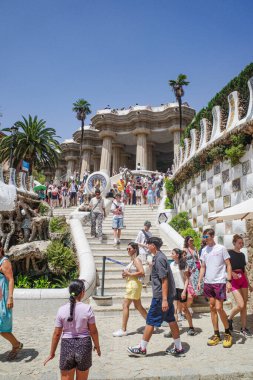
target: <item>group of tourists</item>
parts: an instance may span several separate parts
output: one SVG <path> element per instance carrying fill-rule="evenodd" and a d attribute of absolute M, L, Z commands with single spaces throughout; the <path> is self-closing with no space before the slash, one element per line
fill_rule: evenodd
<path fill-rule="evenodd" d="M 67 208 L 67 207 L 81 205 L 83 202 L 86 192 L 87 194 L 84 181 L 79 184 L 75 179 L 63 182 L 62 180 L 58 185 L 52 182 L 46 184 L 45 197 L 45 201 L 49 202 L 50 207 L 54 208 L 58 207 Z"/>
<path fill-rule="evenodd" d="M 125 204 L 139 206 L 143 205 L 147 205 L 153 209 L 154 205 L 159 205 L 161 199 L 162 187 L 163 189 L 164 176 L 161 172 L 150 176 L 138 176 L 130 178 L 131 179 L 124 180 L 122 175 L 114 186 L 114 190 L 115 189 L 122 195 L 122 199 Z"/>

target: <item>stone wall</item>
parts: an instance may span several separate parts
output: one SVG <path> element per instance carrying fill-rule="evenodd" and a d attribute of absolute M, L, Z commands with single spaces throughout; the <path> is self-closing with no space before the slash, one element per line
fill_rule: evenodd
<path fill-rule="evenodd" d="M 228 161 L 218 159 L 214 161 L 212 165 L 202 164 L 206 169 L 197 172 L 193 170 L 194 166 L 194 161 L 197 157 L 205 159 L 205 153 L 212 148 L 229 140 L 232 134 L 236 134 L 241 132 L 253 136 L 253 77 L 248 82 L 250 96 L 250 100 L 246 112 L 242 113 L 242 106 L 243 102 L 237 90 L 228 96 L 229 110 L 228 119 L 224 118 L 224 113 L 222 109 L 217 106 L 213 108 L 213 123 L 206 119 L 202 119 L 200 125 L 200 133 L 195 129 L 191 129 L 191 139 L 184 139 L 184 144 L 175 154 L 173 170 L 173 178 L 180 188 L 174 197 L 174 204 L 177 212 L 187 211 L 191 222 L 194 228 L 201 231 L 207 227 L 214 226 L 216 231 L 217 241 L 229 248 L 232 243 L 232 235 L 236 233 L 241 234 L 246 232 L 246 228 L 245 221 L 237 220 L 219 223 L 215 222 L 208 222 L 208 218 L 228 207 L 233 206 L 249 198 L 253 197 L 253 143 L 247 145 L 245 153 L 238 164 L 234 166 Z M 242 114 L 247 115 L 241 119 Z"/>

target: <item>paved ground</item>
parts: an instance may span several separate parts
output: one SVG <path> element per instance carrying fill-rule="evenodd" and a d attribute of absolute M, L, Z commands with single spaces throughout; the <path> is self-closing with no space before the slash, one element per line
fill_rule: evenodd
<path fill-rule="evenodd" d="M 186 335 L 185 322 L 182 331 L 182 341 L 187 353 L 185 358 L 175 358 L 164 355 L 164 350 L 172 343 L 171 339 L 162 337 L 166 329 L 161 329 L 159 334 L 154 335 L 148 349 L 148 354 L 146 358 L 137 358 L 129 357 L 126 350 L 127 346 L 139 343 L 141 336 L 135 329 L 144 325 L 140 316 L 134 316 L 130 317 L 129 329 L 131 335 L 121 338 L 112 338 L 112 331 L 120 326 L 120 318 L 101 316 L 97 318 L 97 325 L 99 329 L 102 353 L 101 359 L 94 354 L 93 366 L 90 375 L 91 379 L 101 380 L 118 379 L 122 380 L 135 378 L 140 379 L 186 379 L 190 380 L 201 379 L 253 379 L 253 338 L 245 341 L 238 332 L 234 332 L 234 346 L 230 349 L 225 349 L 220 345 L 213 347 L 207 347 L 206 342 L 212 331 L 210 321 L 209 314 L 198 315 L 194 322 L 199 334 L 193 338 Z M 24 349 L 15 362 L 9 363 L 5 359 L 9 348 L 4 340 L 0 339 L 0 380 L 55 380 L 59 378 L 58 363 L 59 350 L 56 358 L 45 367 L 43 367 L 43 361 L 49 353 L 51 336 L 53 330 L 54 318 L 57 308 L 63 302 L 56 300 L 42 301 L 16 301 L 14 319 L 14 330 L 16 335 L 24 344 Z M 249 327 L 253 328 L 253 316 L 249 315 Z"/>

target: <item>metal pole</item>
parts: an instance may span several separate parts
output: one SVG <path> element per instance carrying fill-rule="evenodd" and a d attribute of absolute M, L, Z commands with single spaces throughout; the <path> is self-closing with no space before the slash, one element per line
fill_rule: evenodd
<path fill-rule="evenodd" d="M 106 256 L 103 256 L 103 260 L 102 273 L 102 283 L 101 292 L 101 296 L 104 296 L 104 286 L 105 274 L 105 270 Z"/>

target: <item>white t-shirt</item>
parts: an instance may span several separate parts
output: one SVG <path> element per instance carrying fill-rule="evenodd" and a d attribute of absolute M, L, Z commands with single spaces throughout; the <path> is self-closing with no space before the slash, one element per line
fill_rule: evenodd
<path fill-rule="evenodd" d="M 175 287 L 178 289 L 184 289 L 185 285 L 185 281 L 184 276 L 185 272 L 188 272 L 188 267 L 186 266 L 184 270 L 180 270 L 179 268 L 179 264 L 174 261 L 170 264 L 170 265 L 174 280 L 175 284 Z"/>
<path fill-rule="evenodd" d="M 135 241 L 135 243 L 145 244 L 147 240 L 147 239 L 145 235 L 142 230 L 140 230 Z M 142 255 L 146 257 L 146 256 L 149 252 L 147 248 L 139 246 L 139 252 L 142 257 Z M 145 231 L 145 232 L 148 237 L 152 237 L 152 233 L 149 231 Z"/>
<path fill-rule="evenodd" d="M 206 270 L 204 279 L 204 283 L 214 284 L 219 283 L 226 283 L 226 265 L 225 260 L 230 258 L 229 254 L 224 246 L 219 244 L 215 244 L 214 246 L 207 246 L 203 248 L 201 255 L 200 260 L 206 264 Z"/>
<path fill-rule="evenodd" d="M 100 213 L 104 214 L 105 205 L 104 203 L 104 199 L 102 198 L 97 199 L 96 197 L 93 197 L 90 202 L 89 206 L 91 207 L 92 212 L 96 213 Z"/>

